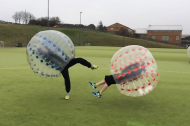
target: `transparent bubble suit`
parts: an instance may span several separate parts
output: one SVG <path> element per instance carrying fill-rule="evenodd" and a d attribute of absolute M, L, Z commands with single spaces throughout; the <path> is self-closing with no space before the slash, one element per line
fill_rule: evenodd
<path fill-rule="evenodd" d="M 73 44 L 70 38 L 66 35 L 58 31 L 52 30 L 45 30 L 47 31 L 42 31 L 33 36 L 29 43 L 28 43 L 26 51 L 27 56 L 27 60 L 30 66 L 34 73 L 43 77 L 50 78 L 55 78 L 60 76 L 61 74 L 61 72 L 64 68 L 70 61 L 72 59 L 75 57 L 75 49 Z"/>
<path fill-rule="evenodd" d="M 149 50 L 144 47 L 137 45 L 131 45 L 122 48 L 115 53 L 112 58 L 110 64 L 110 70 L 117 84 L 116 85 L 120 92 L 121 93 L 127 96 L 136 97 L 142 96 L 147 94 L 153 90 L 156 86 L 158 84 L 159 78 L 159 73 L 157 65 L 155 60 L 153 56 Z"/>

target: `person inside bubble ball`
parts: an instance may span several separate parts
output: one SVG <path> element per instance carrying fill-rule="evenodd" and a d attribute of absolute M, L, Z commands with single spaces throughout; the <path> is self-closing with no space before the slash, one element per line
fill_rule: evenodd
<path fill-rule="evenodd" d="M 142 61 L 139 62 L 135 63 L 131 65 L 130 65 L 121 71 L 121 73 L 112 75 L 106 75 L 104 79 L 105 80 L 99 81 L 101 82 L 95 83 L 89 82 L 90 85 L 95 89 L 99 86 L 104 84 L 104 85 L 100 91 L 96 92 L 92 92 L 93 95 L 99 98 L 101 98 L 102 94 L 110 85 L 115 84 L 116 84 L 115 79 L 114 81 L 114 77 L 118 77 L 117 82 L 118 80 L 118 83 L 126 82 L 126 81 L 130 82 L 130 81 L 138 79 L 136 78 L 140 76 L 141 76 L 142 72 L 146 72 L 145 66 L 143 67 L 141 66 L 146 64 Z M 131 71 L 130 75 L 129 73 L 128 75 L 128 71 Z M 124 76 L 122 75 L 123 73 L 124 75 Z"/>
<path fill-rule="evenodd" d="M 66 62 L 62 59 L 47 46 L 45 46 L 46 50 L 38 49 L 39 55 L 43 55 L 42 56 L 44 60 L 45 58 L 46 62 L 50 62 L 50 64 L 57 64 L 59 67 L 58 63 L 61 63 L 62 64 L 64 68 L 61 72 L 63 77 L 65 81 L 65 89 L 67 93 L 67 95 L 65 97 L 66 100 L 68 100 L 70 95 L 69 96 L 71 88 L 69 73 L 68 69 L 73 66 L 79 63 L 80 64 L 87 67 L 92 69 L 93 70 L 98 68 L 98 66 L 94 65 L 93 66 L 90 62 L 83 58 L 75 58 L 71 59 L 69 63 L 67 65 Z"/>
<path fill-rule="evenodd" d="M 73 58 L 65 67 L 61 72 L 65 80 L 65 87 L 67 94 L 65 97 L 65 99 L 69 99 L 69 96 L 71 88 L 70 79 L 68 69 L 78 63 L 80 63 L 82 65 L 92 69 L 93 70 L 98 68 L 98 66 L 94 65 L 93 65 L 89 62 L 86 60 L 82 58 Z"/>

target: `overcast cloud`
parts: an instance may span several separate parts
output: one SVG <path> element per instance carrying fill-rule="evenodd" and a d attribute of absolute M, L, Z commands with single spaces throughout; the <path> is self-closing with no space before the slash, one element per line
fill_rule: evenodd
<path fill-rule="evenodd" d="M 183 34 L 190 34 L 190 0 L 50 0 L 50 17 L 55 16 L 59 16 L 62 22 L 66 23 L 75 24 L 80 24 L 80 12 L 82 12 L 81 20 L 83 25 L 87 25 L 92 24 L 97 25 L 100 20 L 103 22 L 103 25 L 108 26 L 112 24 L 117 22 L 127 26 L 133 29 L 140 28 L 146 28 L 150 25 L 183 25 Z M 13 22 L 12 16 L 15 12 L 20 11 L 27 11 L 33 14 L 38 18 L 47 16 L 47 0 L 0 0 L 0 20 L 8 21 Z"/>

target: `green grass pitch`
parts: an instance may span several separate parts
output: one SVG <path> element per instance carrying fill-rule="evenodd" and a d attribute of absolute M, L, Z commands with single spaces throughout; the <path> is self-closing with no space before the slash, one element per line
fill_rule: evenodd
<path fill-rule="evenodd" d="M 99 69 L 93 71 L 80 65 L 79 64 L 69 69 L 71 82 L 71 95 L 70 100 L 64 100 L 65 93 L 64 79 L 61 77 L 54 79 L 49 79 L 43 78 L 33 73 L 28 64 L 26 58 L 26 48 L 10 48 L 0 49 L 0 126 L 190 126 L 190 68 L 189 59 L 186 52 L 186 49 L 149 49 L 152 53 L 158 65 L 160 76 L 159 82 L 155 89 L 150 93 L 142 97 L 133 98 L 125 96 L 120 93 L 114 84 L 103 94 L 102 98 L 94 97 L 91 92 L 95 90 L 87 84 L 89 81 L 96 82 L 102 80 L 106 74 L 110 74 L 109 67 L 109 62 L 112 56 L 119 48 L 117 47 L 76 47 L 76 57 L 82 57 L 94 64 L 98 65 Z M 97 90 L 101 88 L 100 86 Z"/>

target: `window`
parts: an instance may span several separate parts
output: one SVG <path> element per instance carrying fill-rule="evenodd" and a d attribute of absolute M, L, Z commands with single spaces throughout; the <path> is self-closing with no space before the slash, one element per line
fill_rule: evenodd
<path fill-rule="evenodd" d="M 165 40 L 165 36 L 162 36 L 162 40 Z"/>
<path fill-rule="evenodd" d="M 179 36 L 176 36 L 176 40 L 179 40 Z"/>
<path fill-rule="evenodd" d="M 113 30 L 113 28 L 110 29 Z"/>
<path fill-rule="evenodd" d="M 169 36 L 162 36 L 162 40 L 167 41 L 169 40 Z"/>
<path fill-rule="evenodd" d="M 155 39 L 155 36 L 152 36 L 152 39 Z"/>

